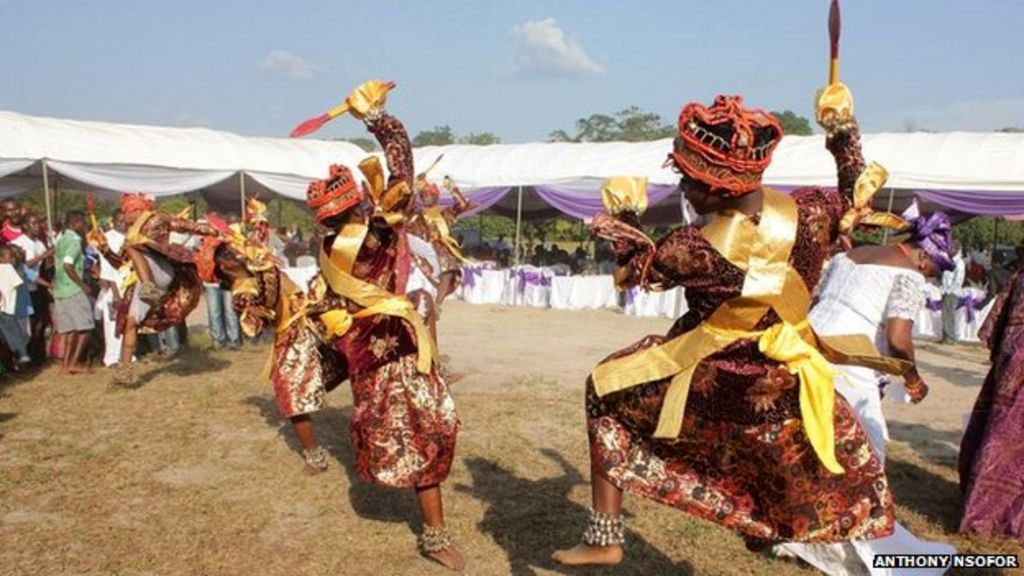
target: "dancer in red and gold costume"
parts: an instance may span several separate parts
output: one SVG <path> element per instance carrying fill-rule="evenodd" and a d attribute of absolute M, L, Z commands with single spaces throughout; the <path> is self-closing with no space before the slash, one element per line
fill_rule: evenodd
<path fill-rule="evenodd" d="M 316 441 L 311 415 L 325 408 L 326 394 L 348 377 L 344 359 L 327 341 L 328 331 L 324 324 L 330 317 L 320 318 L 339 302 L 325 299 L 325 283 L 317 276 L 308 287 L 300 287 L 288 278 L 270 252 L 260 231 L 261 202 L 249 200 L 249 228 L 245 234 L 221 225 L 223 235 L 205 238 L 196 259 L 200 277 L 205 282 L 218 282 L 230 290 L 242 331 L 247 337 L 256 338 L 268 327 L 276 331 L 273 349 L 263 375 L 271 382 L 279 416 L 288 419 L 302 447 L 305 474 L 312 475 L 325 471 L 328 466 L 327 453 Z"/>
<path fill-rule="evenodd" d="M 198 303 L 202 288 L 196 269 L 193 252 L 184 246 L 171 242 L 171 233 L 204 236 L 214 236 L 218 232 L 208 225 L 193 222 L 182 216 L 159 211 L 150 197 L 140 193 L 126 193 L 121 196 L 121 210 L 128 229 L 122 250 L 116 254 L 109 249 L 102 234 L 91 232 L 88 238 L 114 266 L 130 266 L 129 280 L 121 287 L 117 307 L 117 332 L 122 335 L 121 360 L 113 382 L 119 386 L 132 386 L 137 383 L 132 366 L 138 331 L 144 329 L 157 332 L 182 323 Z"/>
<path fill-rule="evenodd" d="M 392 84 L 372 80 L 356 89 L 342 107 L 364 122 L 383 148 L 389 171 L 386 187 L 379 163 L 372 157 L 360 165 L 368 181 L 368 191 L 357 185 L 348 167 L 332 165 L 329 178 L 309 185 L 308 203 L 320 224 L 331 231 L 323 242 L 319 256 L 321 272 L 327 287 L 323 299 L 333 304 L 319 317 L 329 341 L 346 359 L 355 404 L 350 430 L 360 477 L 381 486 L 415 488 L 426 526 L 419 540 L 421 552 L 451 569 L 461 570 L 465 564 L 445 525 L 440 486 L 450 472 L 459 424 L 447 382 L 439 372 L 435 345 L 411 301 L 403 295 L 409 271 L 409 259 L 404 223 L 412 197 L 413 162 L 411 144 L 402 123 L 382 109 Z"/>
<path fill-rule="evenodd" d="M 591 454 L 593 512 L 581 545 L 553 556 L 563 564 L 616 564 L 623 556 L 622 492 L 627 490 L 737 531 L 755 551 L 781 541 L 820 543 L 884 537 L 893 531 L 893 501 L 883 469 L 851 407 L 833 391 L 834 372 L 828 363 L 856 363 L 899 374 L 909 365 L 880 357 L 866 337 L 815 335 L 807 320 L 810 297 L 850 210 L 854 183 L 865 168 L 848 90 L 837 83 L 821 94 L 819 116 L 838 169 L 838 191 L 806 187 L 788 195 L 761 186 L 761 178 L 783 133 L 776 118 L 760 110 L 745 108 L 739 96 L 718 96 L 711 106 L 691 102 L 682 109 L 670 162 L 681 175 L 680 189 L 699 214 L 711 217 L 709 225 L 680 227 L 655 244 L 636 225 L 647 200 L 642 189 L 609 189 L 605 201 L 610 213 L 597 216 L 591 227 L 598 236 L 612 241 L 621 266 L 616 280 L 650 289 L 685 286 L 689 309 L 665 336 L 649 336 L 603 361 L 588 380 L 586 402 Z"/>
<path fill-rule="evenodd" d="M 473 207 L 472 203 L 464 197 L 455 182 L 449 176 L 445 176 L 443 182 L 444 187 L 451 195 L 454 201 L 450 207 L 439 206 L 440 192 L 435 184 L 428 183 L 426 173 L 421 173 L 416 179 L 414 186 L 420 202 L 418 209 L 409 221 L 408 232 L 428 241 L 434 248 L 441 266 L 436 305 L 439 309 L 444 300 L 455 291 L 461 279 L 462 265 L 466 262 L 457 240 L 453 237 L 452 228 L 461 215 Z"/>

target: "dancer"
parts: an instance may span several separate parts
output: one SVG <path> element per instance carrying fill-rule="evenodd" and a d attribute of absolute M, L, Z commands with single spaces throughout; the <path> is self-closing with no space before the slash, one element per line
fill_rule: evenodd
<path fill-rule="evenodd" d="M 828 336 L 854 332 L 871 339 L 884 354 L 914 363 L 913 324 L 926 299 L 926 278 L 937 278 L 942 272 L 954 268 L 950 219 L 942 212 L 926 216 L 918 216 L 904 226 L 911 233 L 907 241 L 890 246 L 864 246 L 834 257 L 821 284 L 818 300 L 809 317 L 816 334 Z M 895 575 L 891 569 L 874 569 L 874 556 L 878 554 L 955 554 L 955 548 L 946 544 L 921 541 L 896 522 L 893 535 L 877 539 L 831 544 L 783 544 L 775 551 L 781 555 L 795 555 L 827 574 L 840 575 L 860 573 Z M 839 374 L 834 387 L 850 405 L 868 436 L 876 454 L 883 465 L 889 436 L 881 404 L 883 386 L 887 397 L 920 403 L 929 389 L 914 366 L 903 374 L 904 384 L 885 385 L 889 377 L 869 368 L 857 366 L 835 366 Z M 857 181 L 855 197 L 861 217 L 885 215 L 870 213 L 870 198 L 885 183 L 884 169 L 873 163 Z M 913 573 L 941 575 L 945 569 L 913 569 Z M 845 229 L 852 229 L 856 221 L 844 221 Z M 892 216 L 892 226 L 904 224 Z"/>
<path fill-rule="evenodd" d="M 452 235 L 451 229 L 460 216 L 473 207 L 472 203 L 464 197 L 451 176 L 445 176 L 443 182 L 444 187 L 452 196 L 455 204 L 444 208 L 439 205 L 440 193 L 436 186 L 427 181 L 426 173 L 421 173 L 416 179 L 414 187 L 419 198 L 420 206 L 410 220 L 409 233 L 428 241 L 434 248 L 441 265 L 436 301 L 436 305 L 439 310 L 445 299 L 454 292 L 461 279 L 462 265 L 466 260 L 462 253 L 458 242 Z"/>
<path fill-rule="evenodd" d="M 1011 538 L 1019 541 L 1024 540 L 1024 491 L 1020 481 L 1024 464 L 1024 435 L 1021 425 L 1024 420 L 1024 269 L 1012 277 L 1005 291 L 1001 293 L 983 326 L 980 335 L 991 351 L 991 368 L 975 404 L 960 449 L 959 465 L 960 483 L 964 498 L 963 516 L 959 527 L 962 533 Z"/>
<path fill-rule="evenodd" d="M 387 93 L 394 85 L 372 80 L 353 91 L 342 106 L 301 126 L 292 135 L 301 134 L 348 110 L 361 119 L 379 142 L 387 161 L 389 175 L 386 188 L 379 164 L 374 157 L 360 164 L 369 184 L 366 196 L 345 166 L 331 165 L 329 178 L 309 185 L 308 203 L 320 224 L 331 231 L 319 248 L 320 268 L 328 287 L 325 297 L 338 302 L 326 332 L 346 359 L 355 403 L 350 433 L 357 457 L 357 472 L 366 481 L 384 486 L 415 488 L 425 526 L 418 543 L 422 554 L 453 570 L 461 570 L 465 563 L 445 524 L 440 485 L 449 475 L 459 424 L 447 382 L 437 369 L 435 344 L 404 292 L 409 266 L 403 223 L 412 195 L 413 160 L 410 140 L 401 121 L 383 110 Z"/>
<path fill-rule="evenodd" d="M 613 214 L 597 216 L 591 226 L 598 236 L 612 240 L 622 266 L 615 276 L 621 284 L 658 288 L 685 287 L 690 311 L 677 321 L 666 337 L 650 336 L 614 355 L 595 368 L 587 387 L 587 411 L 591 450 L 593 513 L 581 545 L 553 556 L 563 564 L 616 564 L 622 560 L 624 529 L 620 506 L 624 489 L 736 530 L 754 551 L 782 541 L 835 542 L 886 536 L 893 531 L 892 498 L 880 461 L 846 401 L 833 393 L 833 372 L 826 359 L 854 359 L 900 374 L 907 365 L 883 360 L 864 337 L 827 338 L 813 333 L 807 320 L 810 297 L 839 233 L 839 223 L 849 207 L 855 180 L 864 168 L 849 92 L 837 83 L 822 93 L 820 119 L 827 132 L 826 144 L 838 164 L 838 191 L 803 187 L 790 196 L 761 187 L 761 177 L 782 134 L 778 121 L 766 112 L 744 108 L 740 97 L 718 96 L 710 108 L 695 102 L 683 107 L 670 161 L 681 174 L 680 189 L 701 216 L 716 216 L 706 227 L 682 226 L 655 244 L 635 226 L 647 200 L 641 189 L 620 195 L 620 202 L 607 202 Z"/>
<path fill-rule="evenodd" d="M 143 193 L 126 193 L 121 196 L 121 212 L 128 229 L 121 252 L 117 253 L 111 250 L 102 233 L 96 229 L 89 233 L 89 241 L 115 266 L 131 265 L 129 279 L 122 288 L 116 309 L 117 329 L 122 338 L 121 358 L 112 381 L 114 385 L 128 387 L 138 385 L 132 363 L 139 329 L 146 329 L 158 332 L 182 323 L 195 307 L 202 292 L 202 286 L 197 274 L 192 250 L 171 242 L 171 232 L 202 236 L 214 236 L 218 232 L 208 225 L 196 223 L 181 217 L 156 210 L 154 201 Z"/>
<path fill-rule="evenodd" d="M 279 417 L 288 419 L 302 447 L 303 473 L 312 476 L 328 469 L 327 452 L 317 444 L 311 415 L 325 408 L 325 395 L 345 379 L 347 370 L 342 356 L 324 341 L 327 332 L 321 321 L 320 315 L 338 303 L 325 301 L 323 280 L 317 276 L 306 289 L 298 286 L 281 271 L 280 264 L 260 242 L 260 238 L 239 233 L 223 224 L 222 235 L 205 238 L 195 259 L 200 277 L 204 282 L 223 284 L 230 290 L 232 306 L 237 313 L 242 332 L 251 338 L 262 333 L 267 326 L 275 329 L 273 349 L 263 376 L 272 383 Z"/>

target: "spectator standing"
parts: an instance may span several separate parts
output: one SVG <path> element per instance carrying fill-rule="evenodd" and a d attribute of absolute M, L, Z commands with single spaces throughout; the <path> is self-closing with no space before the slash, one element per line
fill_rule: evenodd
<path fill-rule="evenodd" d="M 16 272 L 17 258 L 15 249 L 11 246 L 0 246 L 0 332 L 14 356 L 16 366 L 22 366 L 31 362 L 27 349 L 28 340 L 27 335 L 18 317 L 19 301 L 27 301 L 27 292 L 23 278 Z"/>
<path fill-rule="evenodd" d="M 57 242 L 55 253 L 56 267 L 53 286 L 56 332 L 64 338 L 63 346 L 64 350 L 62 372 L 72 374 L 85 372 L 85 367 L 81 365 L 81 360 L 89 342 L 89 336 L 95 325 L 90 301 L 91 289 L 85 281 L 84 237 L 86 229 L 85 215 L 78 210 L 66 213 L 64 230 Z"/>
<path fill-rule="evenodd" d="M 116 317 L 115 304 L 119 298 L 122 273 L 101 254 L 100 259 L 100 290 L 96 303 L 103 324 L 104 342 L 103 365 L 109 367 L 116 365 L 120 361 L 122 339 L 116 332 Z M 119 209 L 112 214 L 112 227 L 104 233 L 107 244 L 113 253 L 120 253 L 123 247 L 125 236 L 125 224 L 123 215 Z"/>
<path fill-rule="evenodd" d="M 954 258 L 955 268 L 949 271 L 943 272 L 941 285 L 942 297 L 942 342 L 956 342 L 956 312 L 959 299 L 966 276 L 966 265 L 962 255 L 960 246 L 956 245 Z"/>

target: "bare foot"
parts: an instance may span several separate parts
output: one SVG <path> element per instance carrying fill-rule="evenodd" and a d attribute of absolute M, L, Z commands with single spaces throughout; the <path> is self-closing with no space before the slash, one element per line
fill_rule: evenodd
<path fill-rule="evenodd" d="M 458 549 L 454 546 L 450 546 L 438 552 L 428 553 L 424 553 L 425 557 L 438 563 L 453 571 L 463 571 L 465 568 L 465 560 Z"/>
<path fill-rule="evenodd" d="M 552 556 L 552 560 L 560 564 L 570 566 L 601 565 L 611 566 L 620 564 L 623 558 L 623 546 L 615 545 L 598 547 L 579 544 L 571 549 L 556 551 Z"/>

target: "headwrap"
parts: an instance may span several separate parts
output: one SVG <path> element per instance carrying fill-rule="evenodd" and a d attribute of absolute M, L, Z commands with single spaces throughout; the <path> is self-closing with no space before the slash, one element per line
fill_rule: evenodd
<path fill-rule="evenodd" d="M 419 190 L 419 194 L 421 201 L 424 205 L 434 205 L 440 200 L 440 190 L 434 183 L 427 183 Z"/>
<path fill-rule="evenodd" d="M 126 192 L 121 195 L 120 204 L 122 213 L 133 213 L 144 212 L 150 210 L 154 207 L 155 202 L 149 195 L 140 192 L 136 193 Z"/>
<path fill-rule="evenodd" d="M 942 212 L 935 212 L 927 216 L 919 215 L 909 220 L 909 226 L 907 230 L 910 234 L 908 241 L 914 243 L 922 249 L 942 271 L 949 271 L 955 269 L 955 264 L 953 260 L 952 224 L 948 216 Z"/>
<path fill-rule="evenodd" d="M 247 199 L 246 208 L 246 220 L 249 222 L 267 222 L 266 211 L 267 213 L 267 205 L 255 197 Z"/>
<path fill-rule="evenodd" d="M 357 205 L 363 200 L 364 192 L 361 187 L 357 186 L 350 169 L 343 165 L 331 164 L 329 178 L 312 182 L 307 189 L 307 203 L 310 208 L 316 211 L 316 218 L 320 223 L 333 216 L 340 214 Z"/>
<path fill-rule="evenodd" d="M 759 109 L 747 109 L 742 107 L 742 97 L 718 95 L 710 108 L 698 102 L 688 103 L 681 112 L 678 124 L 679 134 L 676 138 L 670 160 L 685 175 L 710 186 L 713 191 L 737 197 L 760 189 L 762 174 L 770 163 L 772 153 L 782 136 L 781 126 L 775 117 Z"/>

